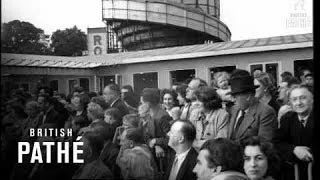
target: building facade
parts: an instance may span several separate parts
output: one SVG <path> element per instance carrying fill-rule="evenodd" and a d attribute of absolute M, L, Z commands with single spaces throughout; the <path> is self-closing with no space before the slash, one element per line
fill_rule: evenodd
<path fill-rule="evenodd" d="M 219 42 L 207 44 L 182 46 L 130 52 L 124 52 L 118 53 L 76 57 L 48 56 L 1 53 L 1 88 L 3 93 L 9 93 L 13 89 L 20 87 L 24 88 L 31 93 L 34 93 L 39 84 L 45 84 L 52 87 L 56 91 L 67 94 L 72 92 L 75 86 L 81 86 L 90 91 L 100 92 L 104 86 L 110 83 L 116 83 L 120 85 L 132 85 L 138 93 L 145 87 L 167 88 L 184 81 L 189 78 L 198 77 L 203 79 L 210 83 L 214 72 L 224 70 L 230 72 L 236 68 L 245 69 L 251 72 L 258 69 L 271 73 L 279 83 L 281 72 L 288 71 L 296 75 L 299 68 L 306 67 L 312 69 L 313 65 L 313 34 L 301 34 L 294 35 L 236 41 Z"/>

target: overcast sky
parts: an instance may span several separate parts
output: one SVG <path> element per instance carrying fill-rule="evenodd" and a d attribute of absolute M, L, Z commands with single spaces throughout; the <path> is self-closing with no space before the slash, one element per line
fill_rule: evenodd
<path fill-rule="evenodd" d="M 220 19 L 228 26 L 232 34 L 231 40 L 238 40 L 259 38 L 283 35 L 292 34 L 312 33 L 313 17 L 312 11 L 313 7 L 312 0 L 220 0 L 220 11 L 221 15 Z M 101 0 L 1 0 L 1 22 L 8 22 L 16 19 L 29 22 L 44 30 L 46 34 L 51 34 L 58 29 L 62 30 L 66 28 L 70 28 L 75 25 L 87 34 L 87 28 L 100 27 L 106 26 L 102 21 L 102 9 Z M 303 21 L 307 22 L 304 25 Z"/>

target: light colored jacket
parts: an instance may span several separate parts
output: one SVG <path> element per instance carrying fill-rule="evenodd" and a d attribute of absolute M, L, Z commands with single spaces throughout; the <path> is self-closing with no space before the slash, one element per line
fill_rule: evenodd
<path fill-rule="evenodd" d="M 239 172 L 233 171 L 223 171 L 225 172 L 221 172 L 217 174 L 217 175 L 210 179 L 213 180 L 249 180 L 249 179 L 246 175 Z"/>
<path fill-rule="evenodd" d="M 190 117 L 193 117 L 189 120 L 193 123 L 196 128 L 196 139 L 193 144 L 194 147 L 198 150 L 199 150 L 204 142 L 209 139 L 212 139 L 221 137 L 226 138 L 228 134 L 229 124 L 229 115 L 227 111 L 221 108 L 210 112 L 209 114 L 205 115 L 198 109 L 197 109 L 193 111 Z"/>

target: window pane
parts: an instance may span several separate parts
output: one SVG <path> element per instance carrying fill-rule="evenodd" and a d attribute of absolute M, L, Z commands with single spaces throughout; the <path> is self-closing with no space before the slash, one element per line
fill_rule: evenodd
<path fill-rule="evenodd" d="M 254 71 L 258 70 L 263 71 L 263 65 L 261 64 L 253 64 L 255 65 L 250 65 L 250 72 L 252 76 L 254 72 Z"/>
<path fill-rule="evenodd" d="M 105 76 L 104 79 L 104 87 L 110 84 L 115 83 L 115 76 L 113 75 L 111 76 Z"/>
<path fill-rule="evenodd" d="M 23 88 L 24 91 L 29 92 L 29 84 L 21 84 L 20 87 Z"/>
<path fill-rule="evenodd" d="M 187 70 L 182 70 L 170 71 L 171 79 L 171 85 L 176 85 L 182 83 L 188 83 L 186 82 L 191 80 L 191 79 L 195 77 L 195 71 L 194 69 L 191 69 Z"/>
<path fill-rule="evenodd" d="M 278 82 L 278 63 L 269 63 L 271 64 L 266 64 L 266 72 L 270 74 L 270 76 L 271 74 L 274 81 L 274 85 L 277 86 Z"/>
<path fill-rule="evenodd" d="M 53 91 L 58 91 L 58 80 L 53 80 L 51 81 L 50 82 L 50 87 L 51 87 Z"/>
<path fill-rule="evenodd" d="M 133 79 L 134 77 L 134 91 L 139 94 L 141 93 L 144 88 L 158 88 L 158 73 L 154 72 L 155 73 L 144 73 L 134 74 Z"/>
<path fill-rule="evenodd" d="M 294 75 L 295 77 L 299 77 L 300 79 L 300 76 L 299 71 L 303 69 L 307 69 L 311 71 L 312 72 L 314 72 L 314 64 L 312 59 L 309 59 L 305 60 L 295 60 L 294 63 Z"/>
<path fill-rule="evenodd" d="M 80 87 L 82 87 L 85 91 L 89 91 L 89 79 L 87 78 L 80 78 Z"/>
<path fill-rule="evenodd" d="M 229 73 L 229 74 L 233 72 L 232 71 L 236 69 L 236 66 L 223 66 L 219 67 L 214 67 L 210 68 L 210 76 L 212 81 L 214 77 L 214 75 L 216 72 L 220 72 L 225 71 Z"/>
<path fill-rule="evenodd" d="M 122 75 L 117 75 L 117 83 L 121 88 L 122 84 Z"/>
<path fill-rule="evenodd" d="M 77 85 L 77 81 L 75 80 L 69 80 L 69 93 L 73 93 L 74 89 Z"/>

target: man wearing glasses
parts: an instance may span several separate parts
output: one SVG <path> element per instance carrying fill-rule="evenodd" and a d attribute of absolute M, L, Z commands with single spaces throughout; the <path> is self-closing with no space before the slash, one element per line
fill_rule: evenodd
<path fill-rule="evenodd" d="M 314 150 L 314 131 L 313 108 L 313 95 L 310 91 L 306 85 L 300 85 L 293 88 L 289 93 L 289 101 L 293 111 L 289 112 L 282 116 L 281 121 L 280 120 L 281 125 L 276 134 L 276 146 L 279 148 L 280 156 L 285 163 L 284 172 L 284 179 L 293 179 L 294 172 L 293 171 L 294 168 L 293 163 L 296 167 L 296 173 L 298 172 L 298 178 L 296 174 L 297 179 L 308 179 L 308 176 L 311 177 L 312 167 L 312 163 L 315 151 Z"/>

